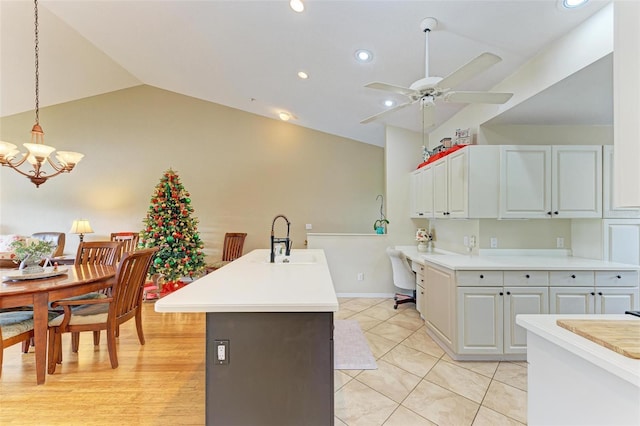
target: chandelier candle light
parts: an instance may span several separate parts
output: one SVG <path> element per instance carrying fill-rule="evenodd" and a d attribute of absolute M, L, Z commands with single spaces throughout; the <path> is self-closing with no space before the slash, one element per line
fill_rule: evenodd
<path fill-rule="evenodd" d="M 48 179 L 64 172 L 70 172 L 83 157 L 84 155 L 76 152 L 64 151 L 58 151 L 56 158 L 58 161 L 57 165 L 50 157 L 55 148 L 44 144 L 44 133 L 39 123 L 39 58 L 38 35 L 38 1 L 34 0 L 35 34 L 35 123 L 31 131 L 31 143 L 23 143 L 28 152 L 19 157 L 20 153 L 16 145 L 6 142 L 0 141 L 0 165 L 10 167 L 19 173 L 27 177 L 38 187 Z M 27 172 L 23 171 L 18 168 L 27 161 L 32 165 L 33 169 Z M 42 168 L 46 160 L 55 172 L 48 174 Z"/>

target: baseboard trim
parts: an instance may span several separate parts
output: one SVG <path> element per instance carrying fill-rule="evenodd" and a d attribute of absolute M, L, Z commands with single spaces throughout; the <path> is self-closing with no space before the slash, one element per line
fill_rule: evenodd
<path fill-rule="evenodd" d="M 393 293 L 337 293 L 336 296 L 340 298 L 393 298 L 395 294 Z"/>

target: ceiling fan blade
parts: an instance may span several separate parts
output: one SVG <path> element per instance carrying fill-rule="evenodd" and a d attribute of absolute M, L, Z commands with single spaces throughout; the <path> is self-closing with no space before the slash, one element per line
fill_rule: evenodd
<path fill-rule="evenodd" d="M 502 60 L 500 57 L 491 53 L 485 52 L 480 55 L 447 76 L 445 77 L 437 84 L 441 89 L 452 88 L 463 82 L 468 80 L 484 71 Z"/>
<path fill-rule="evenodd" d="M 457 91 L 459 92 L 449 92 L 445 94 L 443 98 L 445 102 L 462 103 L 475 103 L 498 104 L 504 104 L 514 95 L 511 93 L 485 92 Z"/>
<path fill-rule="evenodd" d="M 401 104 L 389 109 L 383 111 L 367 118 L 361 121 L 360 123 L 362 124 L 366 124 L 376 120 L 380 117 L 388 113 L 399 110 L 411 105 L 416 102 L 406 102 L 408 103 Z"/>
<path fill-rule="evenodd" d="M 364 86 L 364 87 L 381 90 L 400 94 L 404 95 L 409 96 L 415 92 L 415 91 L 409 88 L 378 82 L 373 82 Z"/>

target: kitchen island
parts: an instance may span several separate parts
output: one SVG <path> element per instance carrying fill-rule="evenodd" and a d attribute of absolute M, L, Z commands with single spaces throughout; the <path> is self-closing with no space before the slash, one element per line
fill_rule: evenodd
<path fill-rule="evenodd" d="M 157 312 L 206 312 L 206 423 L 213 425 L 281 425 L 285 424 L 332 425 L 334 421 L 333 397 L 333 313 L 338 310 L 338 303 L 323 250 L 293 250 L 290 257 L 279 257 L 275 263 L 269 263 L 269 250 L 255 250 L 220 269 L 157 301 L 155 307 Z"/>
<path fill-rule="evenodd" d="M 528 354 L 528 425 L 556 425 L 640 425 L 640 359 L 631 358 L 581 336 L 558 325 L 557 320 L 588 322 L 601 321 L 612 322 L 610 328 L 619 335 L 627 336 L 629 341 L 640 342 L 640 335 L 635 327 L 630 327 L 630 322 L 640 322 L 640 318 L 628 315 L 519 315 L 516 323 L 527 330 Z"/>

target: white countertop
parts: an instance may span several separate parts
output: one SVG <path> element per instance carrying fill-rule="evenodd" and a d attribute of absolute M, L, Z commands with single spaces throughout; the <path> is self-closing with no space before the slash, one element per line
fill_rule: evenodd
<path fill-rule="evenodd" d="M 160 312 L 334 312 L 338 310 L 338 303 L 324 253 L 322 249 L 310 249 L 292 250 L 290 259 L 292 263 L 269 263 L 269 249 L 255 250 L 219 269 L 162 298 L 155 303 L 155 311 Z"/>
<path fill-rule="evenodd" d="M 607 371 L 640 388 L 640 360 L 627 357 L 605 347 L 595 343 L 579 335 L 557 325 L 556 320 L 563 319 L 580 320 L 584 319 L 593 320 L 640 320 L 640 317 L 629 315 L 538 315 L 517 315 L 516 323 L 531 332 L 549 341 Z"/>
<path fill-rule="evenodd" d="M 403 246 L 397 248 L 402 250 L 411 260 L 424 263 L 426 261 L 453 270 L 572 270 L 576 271 L 583 270 L 621 271 L 628 270 L 640 270 L 640 266 L 627 264 L 568 256 L 509 255 L 472 255 L 433 253 L 419 253 L 416 248 Z"/>

